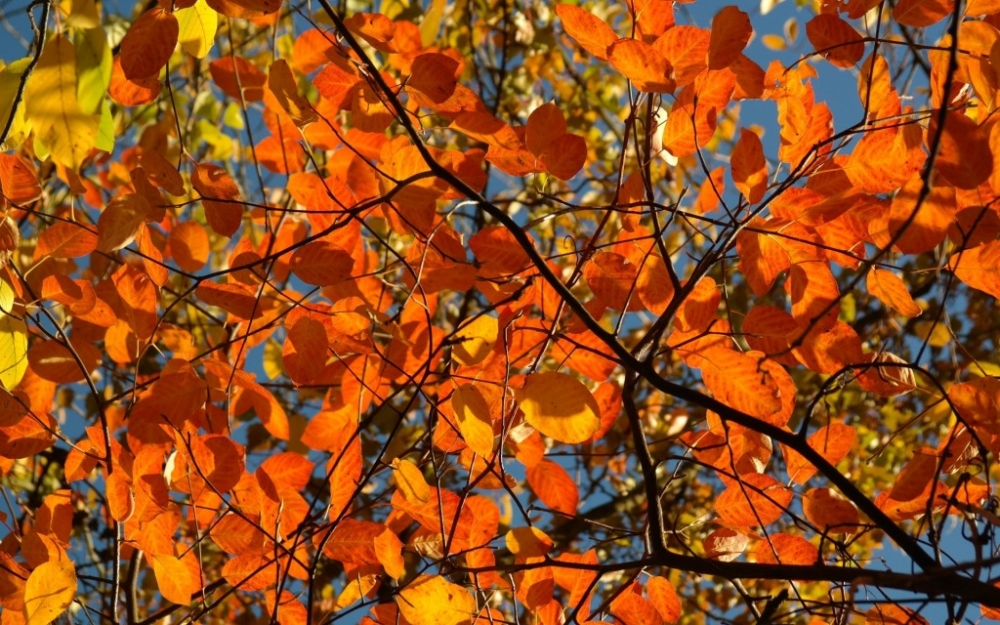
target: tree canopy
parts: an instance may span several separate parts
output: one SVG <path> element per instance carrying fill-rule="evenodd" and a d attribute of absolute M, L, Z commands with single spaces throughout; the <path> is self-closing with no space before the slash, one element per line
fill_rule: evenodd
<path fill-rule="evenodd" d="M 25 24 L 25 57 L 0 67 L 0 518 L 0 624 L 197 622 L 317 624 L 335 621 L 411 625 L 610 623 L 907 624 L 1000 620 L 1000 515 L 993 487 L 1000 436 L 1000 0 L 830 0 L 742 3 L 643 0 L 548 3 L 543 0 L 141 0 L 36 0 L 3 16 Z"/>

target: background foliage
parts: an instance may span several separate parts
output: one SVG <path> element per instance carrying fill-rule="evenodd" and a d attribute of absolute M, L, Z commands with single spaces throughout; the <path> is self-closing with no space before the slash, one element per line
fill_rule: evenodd
<path fill-rule="evenodd" d="M 1000 129 L 995 115 L 1000 74 L 1000 3 L 995 0 L 817 0 L 784 23 L 761 15 L 772 8 L 657 0 L 582 5 L 504 0 L 358 3 L 321 0 L 152 0 L 138 3 L 56 0 L 30 3 L 30 55 L 0 69 L 0 252 L 0 458 L 5 536 L 0 544 L 0 622 L 191 622 L 560 623 L 924 623 L 1000 617 L 994 483 L 1000 432 L 997 299 L 1000 295 Z"/>

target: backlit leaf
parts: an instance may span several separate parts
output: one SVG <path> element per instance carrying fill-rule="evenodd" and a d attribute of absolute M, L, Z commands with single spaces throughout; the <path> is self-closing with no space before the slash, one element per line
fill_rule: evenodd
<path fill-rule="evenodd" d="M 716 500 L 715 505 L 716 511 L 722 520 L 729 525 L 740 528 L 769 525 L 783 516 L 793 497 L 793 492 L 782 486 L 771 476 L 760 474 L 746 474 L 740 476 L 740 480 L 729 485 L 726 489 Z"/>
<path fill-rule="evenodd" d="M 49 38 L 29 79 L 24 94 L 25 118 L 32 126 L 36 137 L 48 148 L 55 161 L 77 171 L 84 162 L 96 140 L 99 120 L 97 116 L 84 113 L 77 99 L 77 79 L 76 56 L 73 44 L 64 36 L 58 34 Z"/>
<path fill-rule="evenodd" d="M 602 60 L 608 60 L 608 47 L 615 43 L 617 37 L 610 27 L 602 20 L 591 13 L 575 5 L 559 4 L 555 8 L 565 30 L 577 43 L 591 54 Z"/>
<path fill-rule="evenodd" d="M 46 625 L 60 616 L 70 605 L 77 593 L 77 578 L 74 564 L 65 558 L 61 560 L 46 562 L 36 567 L 28 578 L 24 592 L 24 606 L 23 615 L 28 625 Z"/>
<path fill-rule="evenodd" d="M 565 374 L 550 372 L 527 375 L 523 388 L 515 389 L 515 397 L 525 416 L 525 420 L 543 434 L 563 443 L 579 443 L 590 439 L 600 426 L 599 407 L 590 391 L 579 381 Z"/>
<path fill-rule="evenodd" d="M 827 13 L 815 16 L 806 25 L 806 33 L 815 50 L 822 55 L 834 66 L 844 68 L 854 67 L 864 54 L 864 44 L 861 36 L 846 22 L 836 15 Z"/>
<path fill-rule="evenodd" d="M 533 492 L 549 507 L 570 517 L 575 514 L 579 498 L 579 492 L 575 481 L 560 465 L 544 458 L 542 461 L 529 468 L 526 473 L 527 480 Z"/>
<path fill-rule="evenodd" d="M 411 625 L 464 625 L 472 623 L 477 612 L 476 600 L 466 589 L 439 576 L 421 575 L 402 587 L 396 601 L 400 612 Z"/>
<path fill-rule="evenodd" d="M 726 6 L 715 15 L 712 22 L 710 45 L 708 55 L 708 69 L 720 69 L 728 67 L 737 59 L 753 35 L 753 29 L 748 15 L 735 6 Z"/>
<path fill-rule="evenodd" d="M 156 77 L 166 64 L 178 41 L 179 31 L 178 19 L 174 14 L 155 6 L 144 13 L 132 24 L 121 43 L 121 58 L 122 70 L 127 80 L 138 81 Z"/>

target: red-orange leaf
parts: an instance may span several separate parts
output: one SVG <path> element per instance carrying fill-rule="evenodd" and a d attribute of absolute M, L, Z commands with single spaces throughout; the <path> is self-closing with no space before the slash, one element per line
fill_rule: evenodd
<path fill-rule="evenodd" d="M 716 512 L 726 524 L 735 527 L 765 526 L 778 520 L 785 512 L 793 497 L 793 492 L 783 486 L 772 477 L 761 474 L 745 474 L 740 477 L 740 481 L 730 484 L 715 502 Z"/>
<path fill-rule="evenodd" d="M 236 201 L 240 193 L 235 181 L 226 170 L 219 166 L 212 164 L 198 164 L 191 175 L 191 182 L 195 189 L 202 197 L 202 201 L 209 226 L 217 233 L 224 236 L 231 236 L 239 229 L 243 212 L 243 205 Z"/>
<path fill-rule="evenodd" d="M 237 101 L 241 99 L 246 102 L 254 102 L 262 100 L 264 96 L 264 86 L 267 81 L 267 74 L 255 65 L 238 55 L 228 55 L 209 63 L 209 71 L 213 80 L 224 93 Z"/>
<path fill-rule="evenodd" d="M 751 204 L 756 204 L 763 198 L 768 182 L 768 170 L 763 151 L 763 147 L 759 137 L 756 133 L 745 128 L 741 128 L 740 137 L 731 155 L 731 166 L 733 179 L 735 185 Z"/>
<path fill-rule="evenodd" d="M 803 537 L 780 533 L 768 535 L 757 544 L 753 552 L 757 562 L 767 564 L 778 564 L 808 566 L 817 564 L 820 560 L 820 555 L 818 549 Z"/>
<path fill-rule="evenodd" d="M 741 54 L 753 34 L 753 29 L 748 15 L 735 6 L 726 6 L 717 13 L 713 18 L 708 55 L 708 69 L 721 69 L 731 66 Z"/>
<path fill-rule="evenodd" d="M 178 42 L 179 28 L 177 18 L 170 12 L 156 7 L 142 14 L 132 25 L 121 42 L 121 65 L 125 78 L 132 81 L 140 81 L 156 77 L 168 60 Z"/>
<path fill-rule="evenodd" d="M 411 69 L 411 75 L 407 86 L 421 92 L 437 104 L 449 99 L 455 91 L 457 83 L 456 78 L 456 73 L 459 69 L 459 63 L 451 57 L 440 53 L 423 53 L 414 59 Z"/>
<path fill-rule="evenodd" d="M 850 534 L 857 531 L 859 523 L 859 513 L 852 503 L 838 496 L 830 488 L 814 488 L 804 493 L 802 497 L 803 512 L 808 520 L 821 532 L 833 535 Z"/>
<path fill-rule="evenodd" d="M 826 58 L 832 65 L 842 68 L 854 67 L 864 54 L 864 45 L 862 37 L 850 25 L 835 14 L 825 13 L 816 16 L 806 24 L 806 33 L 815 50 Z"/>
<path fill-rule="evenodd" d="M 924 27 L 933 25 L 954 12 L 955 0 L 900 0 L 895 6 L 893 13 L 893 18 L 902 25 L 914 27 Z"/>
<path fill-rule="evenodd" d="M 853 447 L 856 433 L 853 427 L 840 423 L 833 423 L 819 429 L 807 439 L 807 444 L 833 466 L 848 454 Z M 790 479 L 795 483 L 804 484 L 816 473 L 817 469 L 797 452 L 790 448 L 784 447 L 787 471 Z"/>

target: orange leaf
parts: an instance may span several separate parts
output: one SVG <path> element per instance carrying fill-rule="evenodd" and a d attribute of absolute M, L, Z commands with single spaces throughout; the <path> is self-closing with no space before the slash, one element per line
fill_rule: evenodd
<path fill-rule="evenodd" d="M 288 114 L 297 127 L 301 129 L 311 123 L 316 122 L 319 118 L 308 101 L 300 95 L 295 78 L 286 60 L 278 59 L 271 64 L 268 74 L 267 88 L 274 95 L 284 112 Z"/>
<path fill-rule="evenodd" d="M 608 49 L 618 38 L 608 24 L 588 11 L 574 5 L 564 4 L 558 4 L 555 9 L 567 33 L 582 47 L 591 54 L 602 60 L 608 60 Z"/>
<path fill-rule="evenodd" d="M 746 474 L 740 476 L 740 480 L 728 486 L 716 500 L 715 507 L 718 514 L 725 523 L 734 527 L 766 526 L 778 520 L 785 512 L 793 497 L 793 492 L 784 487 L 773 478 L 762 474 Z"/>
<path fill-rule="evenodd" d="M 198 164 L 191 175 L 191 181 L 194 188 L 201 195 L 208 224 L 215 232 L 223 236 L 231 236 L 239 229 L 243 213 L 243 205 L 235 201 L 239 196 L 240 192 L 235 182 L 226 170 L 214 164 Z"/>
<path fill-rule="evenodd" d="M 201 269 L 208 260 L 210 253 L 210 244 L 208 235 L 203 226 L 195 222 L 180 222 L 171 230 L 168 245 L 174 260 L 181 269 L 188 272 L 195 272 Z"/>
<path fill-rule="evenodd" d="M 673 623 L 679 620 L 683 613 L 681 601 L 673 585 L 666 578 L 654 575 L 647 580 L 647 591 L 650 602 L 660 615 L 662 619 L 668 623 Z"/>
<path fill-rule="evenodd" d="M 360 36 L 376 49 L 382 52 L 393 52 L 397 51 L 392 41 L 397 31 L 396 23 L 389 18 L 381 14 L 365 13 L 358 12 L 344 21 L 345 26 L 355 34 Z"/>
<path fill-rule="evenodd" d="M 765 365 L 766 357 L 762 352 L 753 352 L 741 353 L 733 349 L 709 349 L 703 356 L 701 365 L 703 380 L 708 388 L 718 400 L 746 413 L 765 420 L 782 410 L 781 391 L 774 375 Z M 783 371 L 779 364 L 777 369 Z"/>
<path fill-rule="evenodd" d="M 727 527 L 723 527 L 713 531 L 704 539 L 705 557 L 724 562 L 733 561 L 743 553 L 749 543 L 748 537 L 743 533 Z"/>
<path fill-rule="evenodd" d="M 686 25 L 677 25 L 665 31 L 653 44 L 653 48 L 663 55 L 672 71 L 672 77 L 677 86 L 684 86 L 694 82 L 697 77 L 705 74 L 711 41 L 711 34 L 709 30 Z"/>
<path fill-rule="evenodd" d="M 200 590 L 202 586 L 201 572 L 198 559 L 194 556 L 194 552 L 190 552 L 186 557 L 180 558 L 170 555 L 159 555 L 151 554 L 149 557 L 159 591 L 166 600 L 182 605 L 186 605 L 191 602 L 192 596 Z"/>
<path fill-rule="evenodd" d="M 63 221 L 57 221 L 41 232 L 34 253 L 34 259 L 38 260 L 45 257 L 60 258 L 78 258 L 88 255 L 97 248 L 98 238 L 96 233 L 83 224 Z"/>
<path fill-rule="evenodd" d="M 963 251 L 949 260 L 949 267 L 954 274 L 967 285 L 973 288 L 989 294 L 996 298 L 1000 298 L 1000 241 L 994 241 Z"/>
<path fill-rule="evenodd" d="M 610 610 L 616 619 L 625 625 L 660 625 L 662 617 L 652 604 L 641 596 L 641 590 L 636 582 L 617 595 L 610 605 Z"/>
<path fill-rule="evenodd" d="M 282 350 L 282 358 L 286 372 L 295 384 L 300 385 L 310 384 L 322 370 L 328 358 L 329 345 L 326 331 L 321 323 L 306 316 L 301 316 L 287 332 L 287 339 Z"/>
<path fill-rule="evenodd" d="M 135 499 L 128 481 L 122 470 L 116 470 L 106 477 L 106 496 L 108 504 L 108 511 L 115 520 L 121 522 L 127 521 L 133 514 L 135 507 Z"/>
<path fill-rule="evenodd" d="M 114 57 L 111 78 L 108 90 L 109 96 L 116 102 L 125 106 L 139 106 L 151 103 L 159 96 L 162 86 L 157 76 L 133 81 L 127 78 L 122 70 L 121 63 L 122 58 L 120 54 Z"/>
<path fill-rule="evenodd" d="M 382 565 L 388 575 L 394 579 L 399 579 L 405 572 L 405 562 L 402 555 L 403 544 L 397 536 L 391 530 L 387 529 L 374 538 L 374 547 L 377 559 Z"/>
<path fill-rule="evenodd" d="M 858 528 L 860 522 L 858 512 L 852 503 L 838 496 L 830 488 L 814 488 L 804 493 L 802 497 L 803 512 L 808 520 L 820 531 L 826 534 L 837 535 L 854 533 Z"/>
<path fill-rule="evenodd" d="M 33 165 L 16 155 L 0 154 L 0 195 L 12 204 L 25 205 L 41 197 L 41 188 Z"/>
<path fill-rule="evenodd" d="M 191 440 L 192 460 L 197 468 L 197 474 L 204 477 L 219 494 L 225 494 L 234 488 L 239 481 L 244 471 L 244 452 L 242 446 L 232 441 L 228 436 L 221 434 L 211 434 L 197 437 Z"/>
<path fill-rule="evenodd" d="M 314 241 L 296 249 L 289 263 L 292 272 L 305 283 L 320 286 L 328 286 L 349 279 L 355 263 L 355 258 L 345 250 L 341 249 L 326 241 Z"/>
<path fill-rule="evenodd" d="M 808 566 L 815 565 L 820 562 L 820 555 L 818 549 L 803 537 L 781 533 L 768 535 L 764 540 L 759 542 L 753 552 L 757 562 L 767 564 L 778 564 Z"/>
<path fill-rule="evenodd" d="M 726 6 L 713 17 L 708 56 L 708 69 L 723 69 L 733 64 L 743 51 L 753 34 L 753 29 L 748 15 L 735 6 Z"/>
<path fill-rule="evenodd" d="M 262 100 L 264 96 L 264 86 L 267 81 L 267 75 L 255 65 L 239 55 L 229 55 L 213 61 L 209 65 L 209 72 L 217 86 L 228 96 L 238 101 L 242 100 L 248 103 Z"/>
<path fill-rule="evenodd" d="M 931 625 L 927 620 L 909 608 L 905 608 L 894 603 L 888 603 L 886 604 L 873 606 L 865 615 L 865 625 Z"/>
<path fill-rule="evenodd" d="M 566 515 L 571 516 L 575 514 L 579 500 L 579 492 L 575 481 L 566 471 L 563 467 L 552 461 L 545 459 L 527 469 L 526 474 L 528 484 L 541 501 L 551 508 Z"/>
<path fill-rule="evenodd" d="M 959 112 L 949 112 L 942 129 L 938 157 L 935 163 L 935 170 L 960 189 L 974 189 L 989 179 L 993 169 L 993 157 L 987 133 L 974 120 Z M 937 117 L 931 119 L 928 137 L 934 137 L 938 130 Z"/>
<path fill-rule="evenodd" d="M 77 578 L 74 564 L 66 558 L 61 560 L 42 563 L 32 571 L 25 584 L 23 613 L 28 625 L 47 625 L 60 616 L 71 604 L 77 593 Z"/>
<path fill-rule="evenodd" d="M 824 426 L 811 435 L 807 440 L 807 444 L 821 455 L 830 464 L 835 465 L 848 454 L 853 447 L 856 433 L 853 427 L 840 423 L 833 423 Z M 801 455 L 789 448 L 784 448 L 787 471 L 790 479 L 795 483 L 805 484 L 818 470 Z"/>
<path fill-rule="evenodd" d="M 915 452 L 911 459 L 898 474 L 889 494 L 890 499 L 901 502 L 911 501 L 922 495 L 937 473 L 940 461 L 934 449 L 927 447 L 923 447 Z"/>
<path fill-rule="evenodd" d="M 260 316 L 263 312 L 254 291 L 245 285 L 238 283 L 226 283 L 202 282 L 196 289 L 195 293 L 199 300 L 211 306 L 216 306 L 237 317 L 244 320 L 250 320 Z"/>
<path fill-rule="evenodd" d="M 745 128 L 741 128 L 740 137 L 731 154 L 731 167 L 734 183 L 737 188 L 747 199 L 752 205 L 761 201 L 767 188 L 768 180 L 768 169 L 760 139 L 756 133 Z"/>
<path fill-rule="evenodd" d="M 867 287 L 869 292 L 880 300 L 887 306 L 902 315 L 908 317 L 913 317 L 921 314 L 921 309 L 914 301 L 902 279 L 895 274 L 889 271 L 872 268 L 867 277 Z"/>
<path fill-rule="evenodd" d="M 853 27 L 836 15 L 827 13 L 817 15 L 806 24 L 806 33 L 815 50 L 820 53 L 835 67 L 846 68 L 854 67 L 864 54 L 864 43 L 862 38 Z"/>
<path fill-rule="evenodd" d="M 586 141 L 580 136 L 573 134 L 565 134 L 557 138 L 544 149 L 538 156 L 541 166 L 552 175 L 561 180 L 568 180 L 577 174 L 585 164 L 587 153 Z"/>
<path fill-rule="evenodd" d="M 639 40 L 625 38 L 615 41 L 608 49 L 608 59 L 614 68 L 620 72 L 635 85 L 636 89 L 643 92 L 672 93 L 677 86 L 672 76 L 673 72 L 671 65 L 663 55 L 651 46 Z"/>
<path fill-rule="evenodd" d="M 156 7 L 142 14 L 132 25 L 121 42 L 121 66 L 125 78 L 131 81 L 141 81 L 156 77 L 167 62 L 177 43 L 179 34 L 179 25 L 177 19 L 172 13 Z"/>
<path fill-rule="evenodd" d="M 424 94 L 433 102 L 438 103 L 444 102 L 454 94 L 457 85 L 456 74 L 459 70 L 459 63 L 451 57 L 440 53 L 424 53 L 419 55 L 413 60 L 410 77 L 406 85 Z"/>
<path fill-rule="evenodd" d="M 905 26 L 922 27 L 933 25 L 954 12 L 955 0 L 900 0 L 895 6 L 892 17 L 899 23 Z"/>

